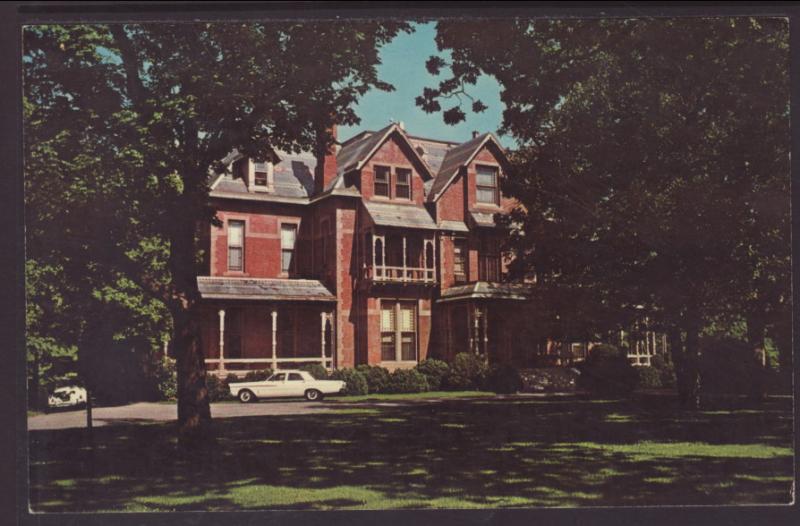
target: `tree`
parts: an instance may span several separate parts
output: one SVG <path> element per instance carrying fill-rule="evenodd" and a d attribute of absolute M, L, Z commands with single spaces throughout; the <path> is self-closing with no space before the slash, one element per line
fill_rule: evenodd
<path fill-rule="evenodd" d="M 59 241 L 44 233 L 42 243 L 83 244 L 90 254 L 83 270 L 68 274 L 68 279 L 98 270 L 104 275 L 100 282 L 124 278 L 168 309 L 172 330 L 171 351 L 178 361 L 178 419 L 182 437 L 194 437 L 211 421 L 197 316 L 198 226 L 214 220 L 207 205 L 209 173 L 226 170 L 221 160 L 234 149 L 256 160 L 270 159 L 276 150 L 327 150 L 333 139 L 329 132 L 333 124 L 353 124 L 359 122 L 352 105 L 371 88 L 392 89 L 377 78 L 378 50 L 400 31 L 409 31 L 407 24 L 365 21 L 344 25 L 332 22 L 137 24 L 114 25 L 30 26 L 24 33 L 25 97 L 31 113 L 25 124 L 42 123 L 36 132 L 48 140 L 63 139 L 62 149 L 49 160 L 64 169 L 80 165 L 86 186 L 95 191 L 91 201 L 98 208 Z M 27 159 L 27 172 L 45 169 L 46 159 Z M 59 202 L 49 207 L 53 226 L 58 226 Z M 33 144 L 27 152 L 36 155 Z M 96 200 L 107 195 L 111 201 Z"/>
<path fill-rule="evenodd" d="M 471 23 L 439 22 L 437 48 L 452 55 L 431 57 L 427 66 L 434 75 L 449 67 L 449 75 L 435 88 L 426 88 L 416 103 L 428 112 L 441 111 L 444 101 L 455 100 L 455 105 L 442 112 L 447 123 L 463 119 L 462 101 L 480 74 L 494 75 L 502 87 L 503 129 L 519 143 L 504 190 L 520 202 L 510 221 L 519 225 L 508 242 L 516 258 L 512 269 L 518 276 L 533 273 L 555 293 L 564 288 L 579 289 L 622 327 L 636 312 L 645 313 L 670 335 L 682 398 L 688 404 L 699 404 L 698 335 L 706 322 L 726 316 L 746 316 L 755 340 L 763 339 L 763 329 L 785 325 L 789 302 L 789 139 L 788 24 L 784 19 L 719 18 L 711 19 L 553 20 L 511 20 Z M 473 100 L 472 111 L 483 111 L 483 103 Z"/>

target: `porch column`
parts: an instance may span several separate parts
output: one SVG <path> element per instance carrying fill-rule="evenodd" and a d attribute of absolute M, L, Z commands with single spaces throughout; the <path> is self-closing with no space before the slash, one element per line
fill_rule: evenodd
<path fill-rule="evenodd" d="M 273 309 L 271 312 L 272 330 L 272 370 L 276 371 L 278 366 L 277 361 L 277 314 L 278 316 L 277 310 Z"/>
<path fill-rule="evenodd" d="M 484 355 L 488 362 L 488 307 L 484 307 L 482 315 L 483 333 L 484 336 L 483 341 L 483 349 Z"/>
<path fill-rule="evenodd" d="M 321 357 L 322 361 L 321 363 L 324 368 L 325 366 L 325 347 L 326 343 L 325 332 L 325 328 L 327 315 L 324 311 L 320 313 L 321 319 Z"/>
<path fill-rule="evenodd" d="M 407 238 L 404 234 L 403 238 L 403 271 L 402 269 L 403 275 L 403 280 L 407 279 L 408 275 L 407 268 Z"/>
<path fill-rule="evenodd" d="M 219 318 L 219 356 L 218 373 L 224 373 L 225 369 L 224 364 L 224 343 L 225 321 L 225 310 L 221 308 L 218 312 Z"/>
<path fill-rule="evenodd" d="M 337 348 L 338 350 L 337 341 L 337 320 L 336 311 L 334 308 L 329 314 L 331 325 L 331 353 L 330 368 L 331 370 L 335 369 L 335 360 L 337 360 Z"/>

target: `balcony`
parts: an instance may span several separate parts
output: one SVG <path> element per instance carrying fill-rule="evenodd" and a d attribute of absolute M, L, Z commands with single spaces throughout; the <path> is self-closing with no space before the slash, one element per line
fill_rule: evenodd
<path fill-rule="evenodd" d="M 436 284 L 436 262 L 434 237 L 424 237 L 415 233 L 402 234 L 398 233 L 382 234 L 369 232 L 364 244 L 365 248 L 362 269 L 362 279 L 374 283 L 423 284 Z"/>
<path fill-rule="evenodd" d="M 390 282 L 403 283 L 426 284 L 434 284 L 436 280 L 434 268 L 428 268 L 393 266 L 375 266 L 369 265 L 364 268 L 364 273 L 363 277 L 374 282 Z"/>

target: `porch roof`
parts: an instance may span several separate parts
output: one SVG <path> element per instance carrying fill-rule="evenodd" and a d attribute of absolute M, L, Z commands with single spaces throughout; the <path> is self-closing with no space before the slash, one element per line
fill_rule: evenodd
<path fill-rule="evenodd" d="M 494 219 L 494 212 L 489 212 L 469 211 L 469 217 L 472 223 L 477 227 L 496 227 L 497 225 Z"/>
<path fill-rule="evenodd" d="M 442 291 L 441 298 L 436 302 L 441 303 L 469 299 L 496 299 L 525 300 L 529 299 L 532 289 L 532 285 L 521 283 L 498 283 L 482 281 L 449 288 Z"/>
<path fill-rule="evenodd" d="M 438 228 L 432 217 L 425 208 L 419 206 L 409 205 L 401 205 L 389 203 L 381 203 L 364 201 L 364 205 L 373 222 L 378 226 L 388 226 L 421 229 L 437 230 Z"/>
<path fill-rule="evenodd" d="M 336 298 L 320 281 L 305 279 L 278 279 L 256 278 L 220 277 L 209 277 L 201 276 L 197 278 L 198 288 L 202 299 L 252 300 L 293 301 L 335 302 Z"/>

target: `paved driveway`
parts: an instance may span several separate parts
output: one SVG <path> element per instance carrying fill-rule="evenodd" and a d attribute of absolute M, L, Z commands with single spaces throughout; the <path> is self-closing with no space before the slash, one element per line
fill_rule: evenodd
<path fill-rule="evenodd" d="M 249 416 L 308 414 L 329 412 L 338 406 L 334 403 L 287 400 L 285 401 L 264 401 L 252 404 L 228 403 L 219 403 L 211 404 L 211 413 L 214 418 Z M 177 408 L 175 404 L 148 403 L 144 402 L 121 406 L 93 408 L 93 425 L 100 426 L 128 423 L 144 423 L 177 420 Z M 28 417 L 28 430 L 60 429 L 86 427 L 86 410 L 69 410 Z"/>

